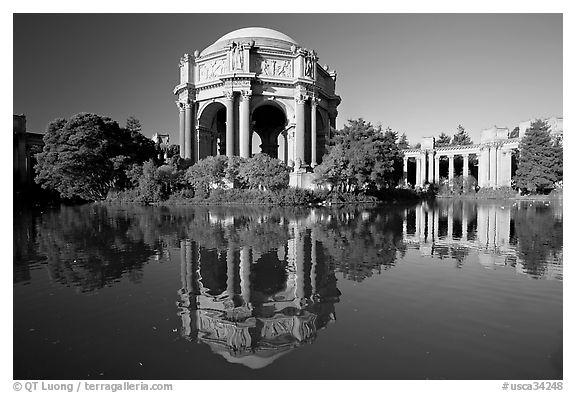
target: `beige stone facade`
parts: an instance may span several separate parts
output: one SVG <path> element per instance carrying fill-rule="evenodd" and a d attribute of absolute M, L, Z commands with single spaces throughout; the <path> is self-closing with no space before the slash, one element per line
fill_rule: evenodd
<path fill-rule="evenodd" d="M 337 108 L 341 98 L 335 94 L 336 72 L 318 64 L 318 57 L 315 51 L 304 48 L 291 38 L 275 30 L 254 27 L 236 30 L 221 37 L 201 52 L 197 51 L 192 55 L 185 54 L 180 61 L 180 82 L 174 89 L 179 110 L 179 140 L 181 156 L 196 161 L 209 156 L 220 155 L 248 157 L 263 152 L 294 167 L 296 172 L 307 172 L 320 162 L 331 127 L 336 127 Z"/>

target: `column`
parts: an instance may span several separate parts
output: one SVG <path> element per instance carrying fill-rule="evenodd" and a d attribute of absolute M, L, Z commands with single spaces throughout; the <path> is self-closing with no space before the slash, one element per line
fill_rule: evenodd
<path fill-rule="evenodd" d="M 489 150 L 488 146 L 481 147 L 479 158 L 479 183 L 480 187 L 486 187 L 488 186 L 489 164 L 490 166 L 489 159 Z"/>
<path fill-rule="evenodd" d="M 447 234 L 447 238 L 448 240 L 452 240 L 453 236 L 453 219 L 454 221 L 453 212 L 453 203 L 449 205 L 448 210 L 448 220 L 447 225 L 448 223 Z"/>
<path fill-rule="evenodd" d="M 429 183 L 433 183 L 434 181 L 434 161 L 433 163 L 434 157 L 434 151 L 428 151 L 428 181 Z"/>
<path fill-rule="evenodd" d="M 433 210 L 431 207 L 427 212 L 427 241 L 429 242 L 433 242 Z"/>
<path fill-rule="evenodd" d="M 185 127 L 185 112 L 184 105 L 181 103 L 178 104 L 179 114 L 179 146 L 180 150 L 179 154 L 181 158 L 185 158 L 185 132 L 186 134 Z"/>
<path fill-rule="evenodd" d="M 420 228 L 420 219 L 421 209 L 421 205 L 416 207 L 415 208 L 415 233 L 414 237 L 419 238 L 420 236 L 421 229 Z"/>
<path fill-rule="evenodd" d="M 404 156 L 403 159 L 403 181 L 406 186 L 408 182 L 408 172 L 407 174 L 408 167 L 407 169 L 408 163 L 408 157 Z"/>
<path fill-rule="evenodd" d="M 426 184 L 426 152 L 425 152 L 423 153 L 422 154 L 422 165 L 421 167 L 422 173 L 420 176 L 421 185 L 424 186 L 422 185 Z"/>
<path fill-rule="evenodd" d="M 314 96 L 311 101 L 311 166 L 314 167 L 317 165 L 317 124 L 316 120 L 317 112 L 317 106 L 319 99 Z"/>
<path fill-rule="evenodd" d="M 440 173 L 439 169 L 440 165 L 440 156 L 437 154 L 434 159 L 434 163 L 435 167 L 434 172 L 434 183 L 438 184 L 440 181 Z"/>
<path fill-rule="evenodd" d="M 420 243 L 424 243 L 425 241 L 425 234 L 426 220 L 424 208 L 423 204 L 420 204 L 419 208 L 420 210 L 420 225 L 419 223 L 420 228 L 419 239 Z"/>
<path fill-rule="evenodd" d="M 184 126 L 185 132 L 185 153 L 184 157 L 187 159 L 193 159 L 193 146 L 195 145 L 194 140 L 195 133 L 193 131 L 192 106 L 194 104 L 189 102 L 184 105 L 185 109 L 185 128 Z"/>
<path fill-rule="evenodd" d="M 463 177 L 466 178 L 469 176 L 469 154 L 464 154 L 463 157 Z"/>
<path fill-rule="evenodd" d="M 317 257 L 317 253 L 316 238 L 314 230 L 312 228 L 310 237 L 311 239 L 311 272 L 310 276 L 311 282 L 312 295 L 313 297 L 316 293 L 317 288 L 316 287 L 316 277 Z"/>
<path fill-rule="evenodd" d="M 419 157 L 416 157 L 416 182 L 415 186 L 421 186 L 421 156 L 417 156 Z"/>
<path fill-rule="evenodd" d="M 407 235 L 407 212 L 405 208 L 403 216 L 403 239 L 406 239 Z"/>
<path fill-rule="evenodd" d="M 490 158 L 489 156 L 490 162 L 489 183 L 490 187 L 495 188 L 497 185 L 497 149 L 495 145 L 490 146 Z"/>
<path fill-rule="evenodd" d="M 305 98 L 303 94 L 299 94 L 295 99 L 296 103 L 296 124 L 295 135 L 296 149 L 295 162 L 299 157 L 301 165 L 305 165 Z"/>
<path fill-rule="evenodd" d="M 250 270 L 251 266 L 250 255 L 250 248 L 247 246 L 243 246 L 240 250 L 240 270 L 239 272 L 241 281 L 240 284 L 241 292 L 241 296 L 244 301 L 244 305 L 250 306 Z"/>
<path fill-rule="evenodd" d="M 304 266 L 304 240 L 300 231 L 298 227 L 297 227 L 294 234 L 295 238 L 296 264 L 296 295 L 299 300 L 303 300 L 305 296 L 304 285 L 305 284 L 304 275 L 305 271 Z"/>
<path fill-rule="evenodd" d="M 512 151 L 510 150 L 506 150 L 503 159 L 504 163 L 503 165 L 504 169 L 503 186 L 511 187 L 509 186 L 511 186 L 512 168 Z"/>
<path fill-rule="evenodd" d="M 466 205 L 467 204 L 463 203 L 462 208 L 462 239 L 463 241 L 467 241 L 468 219 L 468 215 L 467 212 Z"/>
<path fill-rule="evenodd" d="M 434 209 L 433 214 L 434 212 L 434 221 L 433 236 L 436 241 L 439 239 L 439 217 L 440 211 L 439 207 L 436 206 Z"/>
<path fill-rule="evenodd" d="M 230 157 L 234 156 L 234 122 L 233 111 L 234 97 L 232 92 L 226 92 L 225 98 L 226 116 L 226 156 Z"/>
<path fill-rule="evenodd" d="M 226 253 L 227 269 L 227 289 L 226 291 L 230 300 L 233 300 L 234 294 L 234 272 L 235 268 L 234 263 L 234 250 L 231 244 L 228 244 L 227 255 Z"/>
<path fill-rule="evenodd" d="M 451 187 L 453 183 L 454 173 L 454 155 L 450 155 L 448 156 L 449 160 L 449 171 L 448 176 L 449 184 Z"/>
<path fill-rule="evenodd" d="M 249 148 L 250 144 L 250 101 L 251 91 L 243 91 L 241 96 L 240 107 L 240 116 L 239 120 L 240 126 L 239 137 L 240 149 L 240 156 L 244 158 L 249 158 L 250 154 Z"/>

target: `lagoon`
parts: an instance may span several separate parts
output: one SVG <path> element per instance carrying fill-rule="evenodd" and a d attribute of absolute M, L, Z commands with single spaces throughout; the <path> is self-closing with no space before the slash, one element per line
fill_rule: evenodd
<path fill-rule="evenodd" d="M 39 210 L 17 210 L 14 214 L 14 379 L 530 379 L 562 379 L 563 332 L 562 315 L 563 243 L 561 202 L 438 200 L 418 203 L 307 208 L 276 208 L 257 206 L 164 207 L 88 205 Z"/>

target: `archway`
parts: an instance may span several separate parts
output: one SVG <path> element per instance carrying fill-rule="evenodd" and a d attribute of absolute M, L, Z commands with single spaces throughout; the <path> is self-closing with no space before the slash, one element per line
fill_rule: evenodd
<path fill-rule="evenodd" d="M 252 115 L 252 130 L 255 135 L 251 138 L 253 144 L 261 143 L 259 146 L 252 146 L 251 152 L 255 153 L 262 152 L 274 158 L 278 158 L 278 149 L 279 151 L 278 137 L 284 129 L 287 123 L 287 119 L 283 110 L 274 105 L 265 104 L 256 108 Z"/>
<path fill-rule="evenodd" d="M 199 160 L 210 156 L 226 154 L 226 110 L 224 105 L 219 102 L 214 102 L 207 105 L 200 114 L 199 121 Z"/>

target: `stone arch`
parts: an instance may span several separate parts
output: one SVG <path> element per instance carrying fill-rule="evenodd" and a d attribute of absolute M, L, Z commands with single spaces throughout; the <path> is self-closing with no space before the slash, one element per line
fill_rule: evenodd
<path fill-rule="evenodd" d="M 269 96 L 256 96 L 253 100 L 253 102 L 251 110 L 251 114 L 253 114 L 255 110 L 264 105 L 272 105 L 277 107 L 283 111 L 287 120 L 287 124 L 291 122 L 295 115 L 295 110 L 290 101 L 283 98 L 273 98 Z"/>
<path fill-rule="evenodd" d="M 199 159 L 220 154 L 224 154 L 226 131 L 225 132 L 226 109 L 223 103 L 215 100 L 203 104 L 198 111 L 198 131 L 199 139 L 198 143 L 199 155 Z"/>
<path fill-rule="evenodd" d="M 328 132 L 327 128 L 329 125 L 329 121 L 327 113 L 324 112 L 321 107 L 318 106 L 316 109 L 316 130 L 317 134 L 316 149 L 316 164 L 320 164 L 324 155 L 326 152 L 326 147 L 328 139 Z"/>
<path fill-rule="evenodd" d="M 252 146 L 251 151 L 257 153 L 262 152 L 267 154 L 274 158 L 279 158 L 279 151 L 284 147 L 278 144 L 279 135 L 283 133 L 288 123 L 285 111 L 282 106 L 269 102 L 264 102 L 253 109 L 251 118 L 252 120 L 252 143 L 260 142 L 260 146 Z"/>

